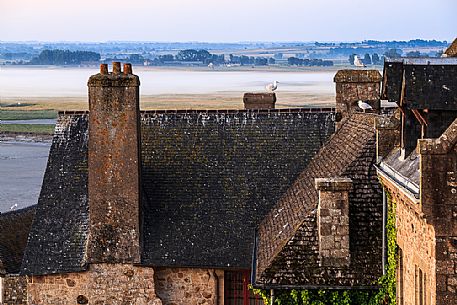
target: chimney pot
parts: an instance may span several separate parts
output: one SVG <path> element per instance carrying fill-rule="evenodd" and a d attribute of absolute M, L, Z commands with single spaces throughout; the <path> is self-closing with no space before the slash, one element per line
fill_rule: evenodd
<path fill-rule="evenodd" d="M 125 63 L 124 66 L 124 72 L 123 70 L 124 75 L 126 75 L 133 74 L 132 67 L 133 66 L 129 63 Z"/>
<path fill-rule="evenodd" d="M 121 66 L 120 62 L 112 62 L 113 70 L 112 74 L 113 73 L 114 74 L 120 74 L 121 72 Z"/>
<path fill-rule="evenodd" d="M 106 64 L 101 64 L 100 67 L 100 74 L 104 75 L 108 74 L 108 65 Z"/>

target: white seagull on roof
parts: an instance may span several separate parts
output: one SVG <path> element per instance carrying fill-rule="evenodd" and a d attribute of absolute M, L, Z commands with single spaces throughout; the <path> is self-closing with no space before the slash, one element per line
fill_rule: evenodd
<path fill-rule="evenodd" d="M 366 67 L 366 66 L 360 59 L 356 54 L 354 57 L 354 65 L 357 67 Z"/>
<path fill-rule="evenodd" d="M 366 110 L 370 110 L 373 109 L 372 106 L 367 103 L 362 101 L 363 100 L 359 100 L 358 102 L 358 106 L 363 110 L 364 113 Z"/>
<path fill-rule="evenodd" d="M 274 92 L 278 87 L 278 85 L 279 81 L 274 81 L 274 82 L 267 85 L 265 86 L 267 87 L 265 87 L 267 91 L 272 92 Z"/>

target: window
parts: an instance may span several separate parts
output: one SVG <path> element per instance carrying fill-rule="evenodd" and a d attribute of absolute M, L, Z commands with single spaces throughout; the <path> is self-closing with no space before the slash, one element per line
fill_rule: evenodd
<path fill-rule="evenodd" d="M 424 305 L 424 301 L 423 284 L 423 274 L 421 269 L 419 267 L 419 303 L 420 305 Z"/>
<path fill-rule="evenodd" d="M 402 249 L 398 247 L 398 251 L 397 276 L 397 288 L 398 286 L 397 293 L 397 304 L 400 305 L 404 305 L 404 275 L 403 256 Z"/>
<path fill-rule="evenodd" d="M 427 304 L 426 295 L 426 275 L 416 264 L 415 269 L 415 304 L 418 305 L 425 305 Z"/>
<path fill-rule="evenodd" d="M 3 285 L 3 277 L 0 276 L 0 304 L 3 304 L 3 288 L 4 290 Z"/>
<path fill-rule="evenodd" d="M 258 296 L 254 295 L 250 290 L 248 286 L 250 281 L 250 273 L 247 269 L 242 271 L 224 271 L 224 287 L 225 291 L 224 296 L 224 305 L 264 305 L 262 299 Z"/>

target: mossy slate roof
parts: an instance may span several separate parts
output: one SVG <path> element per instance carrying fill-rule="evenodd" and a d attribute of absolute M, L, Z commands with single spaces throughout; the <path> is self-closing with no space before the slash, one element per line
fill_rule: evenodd
<path fill-rule="evenodd" d="M 15 274 L 20 272 L 20 268 L 23 256 L 33 219 L 35 215 L 36 206 L 32 206 L 27 208 L 0 214 L 0 276 L 2 273 L 11 274 Z"/>
<path fill-rule="evenodd" d="M 141 113 L 141 163 L 142 204 L 141 235 L 142 243 L 141 264 L 152 266 L 212 267 L 229 268 L 250 268 L 253 248 L 255 228 L 293 182 L 334 131 L 335 114 L 331 112 L 312 112 L 308 109 L 248 111 L 157 111 Z M 52 145 L 37 210 L 22 266 L 22 274 L 46 274 L 81 271 L 87 269 L 86 254 L 86 245 L 88 234 L 87 158 L 88 150 L 88 113 L 60 114 Z"/>
<path fill-rule="evenodd" d="M 261 287 L 278 287 L 329 288 L 356 287 L 363 288 L 372 287 L 382 274 L 382 191 L 378 181 L 375 167 L 376 152 L 374 123 L 375 115 L 357 113 L 345 122 L 311 161 L 259 226 L 255 266 L 255 285 Z M 346 267 L 323 267 L 319 265 L 317 216 L 318 192 L 315 187 L 315 178 L 335 178 L 344 177 L 352 179 L 353 185 L 349 193 L 349 214 L 350 265 Z"/>

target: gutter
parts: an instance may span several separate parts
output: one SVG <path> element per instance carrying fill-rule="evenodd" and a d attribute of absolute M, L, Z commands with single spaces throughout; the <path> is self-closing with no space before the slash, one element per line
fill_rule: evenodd
<path fill-rule="evenodd" d="M 380 172 L 384 176 L 388 178 L 395 184 L 400 187 L 404 189 L 409 197 L 415 201 L 419 199 L 420 189 L 418 185 L 412 182 L 408 179 L 396 171 L 384 162 L 380 162 L 380 164 L 375 166 L 379 174 Z"/>
<path fill-rule="evenodd" d="M 256 227 L 254 234 L 254 242 L 251 267 L 251 285 L 254 287 L 256 279 L 256 259 L 257 253 L 258 235 L 258 230 Z M 255 287 L 257 287 L 256 285 Z"/>

